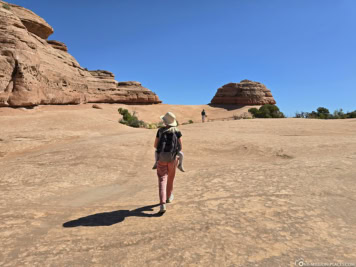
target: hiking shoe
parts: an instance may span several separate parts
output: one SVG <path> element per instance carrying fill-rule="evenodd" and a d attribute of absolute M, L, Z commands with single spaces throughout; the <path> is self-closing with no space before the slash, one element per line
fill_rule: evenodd
<path fill-rule="evenodd" d="M 178 169 L 183 172 L 185 172 L 184 167 L 183 169 L 183 165 L 178 165 Z"/>
<path fill-rule="evenodd" d="M 154 167 L 153 165 L 152 169 L 157 169 L 157 162 L 155 162 Z"/>
<path fill-rule="evenodd" d="M 171 203 L 173 201 L 174 197 L 174 196 L 172 193 L 170 196 L 166 201 L 167 203 Z"/>
<path fill-rule="evenodd" d="M 160 205 L 160 209 L 159 213 L 163 213 L 162 214 L 166 212 L 166 204 L 162 204 Z"/>

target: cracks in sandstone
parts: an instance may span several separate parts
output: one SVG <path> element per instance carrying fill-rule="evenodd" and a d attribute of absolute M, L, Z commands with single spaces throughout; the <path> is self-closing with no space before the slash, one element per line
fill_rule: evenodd
<path fill-rule="evenodd" d="M 15 64 L 11 75 L 11 79 L 8 84 L 6 88 L 5 87 L 5 92 L 9 93 L 8 94 L 12 93 L 15 89 L 15 83 L 17 75 L 17 74 L 19 71 L 19 64 L 17 59 L 13 59 L 15 60 Z"/>
<path fill-rule="evenodd" d="M 7 98 L 10 92 L 11 93 L 13 90 L 13 80 L 18 67 L 18 62 L 13 58 L 15 58 L 12 51 L 8 50 L 5 50 L 1 52 L 1 56 L 4 56 L 6 60 L 13 68 L 10 80 L 9 81 L 5 87 L 3 91 L 6 93 L 7 93 Z M 3 74 L 1 77 L 5 77 Z"/>
<path fill-rule="evenodd" d="M 35 44 L 31 42 L 29 42 L 23 39 L 19 39 L 20 41 L 24 43 L 30 48 L 34 50 L 38 49 L 37 48 Z"/>
<path fill-rule="evenodd" d="M 38 76 L 38 72 L 36 67 L 34 66 L 22 66 L 22 65 L 19 61 L 17 55 L 15 58 L 11 51 L 10 51 L 8 52 L 12 54 L 12 59 L 10 64 L 14 64 L 13 70 L 11 76 L 11 78 L 8 84 L 5 89 L 5 91 L 8 95 L 17 91 L 19 91 L 28 90 L 25 85 L 25 70 L 29 69 L 31 74 L 35 76 Z"/>

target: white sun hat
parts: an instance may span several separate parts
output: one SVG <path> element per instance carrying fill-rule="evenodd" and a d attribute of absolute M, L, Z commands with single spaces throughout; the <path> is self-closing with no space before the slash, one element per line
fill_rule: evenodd
<path fill-rule="evenodd" d="M 164 115 L 160 116 L 160 117 L 164 123 L 165 125 L 175 127 L 177 126 L 177 123 L 175 115 L 171 112 L 168 112 Z"/>

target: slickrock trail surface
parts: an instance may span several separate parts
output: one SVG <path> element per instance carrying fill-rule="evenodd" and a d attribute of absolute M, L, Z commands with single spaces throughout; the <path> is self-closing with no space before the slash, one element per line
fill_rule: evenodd
<path fill-rule="evenodd" d="M 269 119 L 216 121 L 198 124 L 200 110 L 205 107 L 209 116 L 223 118 L 242 111 L 225 110 L 206 106 L 128 106 L 131 111 L 136 110 L 140 118 L 157 118 L 169 110 L 175 112 L 179 121 L 196 120 L 196 123 L 180 126 L 183 136 L 183 150 L 185 154 L 185 173 L 177 172 L 175 184 L 175 199 L 163 216 L 158 216 L 158 194 L 156 173 L 152 170 L 155 130 L 129 128 L 118 123 L 117 108 L 127 106 L 102 104 L 103 109 L 92 109 L 90 105 L 76 106 L 42 106 L 32 110 L 0 109 L 0 221 L 0 266 L 294 266 L 296 259 L 303 258 L 307 262 L 333 262 L 356 263 L 356 120 L 339 120 Z"/>

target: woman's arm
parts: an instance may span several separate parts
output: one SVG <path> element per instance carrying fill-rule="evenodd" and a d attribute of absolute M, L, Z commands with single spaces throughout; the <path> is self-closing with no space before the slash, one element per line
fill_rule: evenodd
<path fill-rule="evenodd" d="M 157 148 L 158 145 L 159 139 L 157 136 L 154 143 L 154 148 L 158 149 Z"/>
<path fill-rule="evenodd" d="M 181 150 L 183 150 L 182 143 L 181 139 L 183 138 L 179 138 L 178 141 L 179 141 Z"/>

